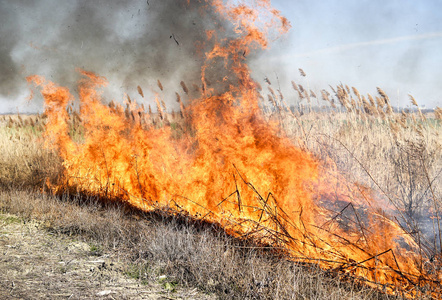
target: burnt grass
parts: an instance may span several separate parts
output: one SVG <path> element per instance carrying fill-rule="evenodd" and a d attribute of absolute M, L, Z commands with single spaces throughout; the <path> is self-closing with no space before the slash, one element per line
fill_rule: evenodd
<path fill-rule="evenodd" d="M 97 257 L 106 253 L 115 253 L 125 266 L 124 273 L 142 283 L 155 282 L 165 277 L 168 284 L 191 288 L 197 288 L 201 293 L 221 299 L 400 299 L 400 297 L 387 296 L 376 290 L 368 287 L 358 280 L 343 274 L 328 272 L 320 269 L 314 264 L 302 263 L 290 261 L 284 252 L 248 239 L 236 238 L 226 233 L 218 224 L 197 220 L 190 215 L 166 208 L 145 212 L 121 201 L 79 193 L 62 193 L 54 195 L 28 190 L 11 189 L 0 191 L 0 211 L 17 215 L 26 220 L 37 220 L 43 223 L 47 231 L 57 235 L 73 237 L 87 243 L 95 245 Z"/>

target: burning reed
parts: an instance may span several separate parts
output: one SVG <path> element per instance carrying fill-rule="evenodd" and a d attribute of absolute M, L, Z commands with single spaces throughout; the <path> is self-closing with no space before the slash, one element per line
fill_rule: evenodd
<path fill-rule="evenodd" d="M 68 90 L 37 76 L 29 77 L 29 81 L 40 87 L 44 98 L 48 117 L 45 135 L 46 143 L 56 149 L 63 161 L 64 179 L 51 187 L 55 193 L 73 189 L 104 197 L 118 198 L 146 211 L 169 206 L 177 213 L 185 213 L 196 219 L 217 223 L 228 233 L 241 238 L 251 238 L 259 243 L 273 245 L 295 260 L 316 264 L 325 269 L 354 277 L 371 286 L 382 289 L 391 294 L 418 295 L 421 288 L 429 286 L 430 294 L 435 296 L 440 290 L 440 276 L 422 267 L 426 254 L 419 251 L 419 244 L 393 219 L 381 210 L 374 197 L 361 186 L 339 178 L 331 165 L 321 161 L 311 153 L 294 146 L 291 140 L 279 134 L 280 128 L 268 122 L 259 107 L 258 95 L 243 54 L 257 48 L 266 48 L 268 44 L 266 32 L 273 29 L 283 33 L 289 29 L 288 21 L 271 8 L 268 1 L 258 1 L 256 7 L 213 0 L 215 11 L 236 26 L 235 33 L 227 42 L 213 35 L 207 37 L 214 46 L 205 56 L 206 62 L 201 74 L 204 96 L 194 99 L 185 108 L 178 93 L 186 129 L 180 137 L 174 136 L 171 127 L 144 126 L 133 112 L 138 109 L 135 102 L 128 97 L 128 113 L 102 104 L 98 89 L 106 84 L 106 79 L 90 72 L 81 71 L 83 78 L 79 83 L 80 116 L 84 129 L 82 142 L 75 141 L 69 133 L 69 115 L 65 110 L 73 97 Z M 337 87 L 337 97 L 342 106 L 350 112 L 359 110 L 369 103 L 357 94 L 357 100 L 353 98 L 349 87 L 341 85 Z M 221 59 L 231 70 L 230 88 L 221 92 L 211 86 L 224 86 L 225 77 L 208 84 L 207 73 Z M 379 88 L 378 113 L 392 114 L 388 96 Z M 267 77 L 270 104 L 285 107 L 282 94 L 276 95 Z M 165 102 L 157 97 L 155 101 L 159 120 L 167 121 Z M 314 95 L 301 85 L 292 84 L 301 96 L 309 100 Z M 260 18 L 273 20 L 267 24 L 256 24 Z M 181 81 L 183 92 L 189 96 L 189 91 L 185 83 Z M 158 88 L 164 89 L 158 80 Z"/>

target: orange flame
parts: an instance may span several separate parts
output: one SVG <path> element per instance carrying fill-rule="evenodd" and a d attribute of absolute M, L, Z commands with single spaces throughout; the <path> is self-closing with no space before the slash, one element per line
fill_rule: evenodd
<path fill-rule="evenodd" d="M 357 200 L 371 197 L 360 187 L 354 192 L 351 188 L 340 186 L 343 181 L 334 181 L 330 173 L 335 171 L 317 160 L 313 155 L 295 147 L 288 138 L 280 135 L 275 125 L 267 122 L 258 106 L 258 95 L 246 62 L 246 54 L 256 48 L 267 48 L 270 29 L 284 34 L 290 27 L 289 22 L 270 6 L 270 1 L 256 1 L 254 6 L 213 0 L 216 11 L 234 24 L 237 37 L 230 40 L 218 40 L 215 31 L 206 32 L 208 39 L 214 42 L 213 49 L 206 54 L 206 63 L 201 72 L 205 95 L 198 99 L 193 99 L 184 112 L 187 122 L 182 136 L 177 137 L 169 126 L 159 128 L 142 126 L 140 122 L 129 122 L 121 106 L 111 107 L 102 104 L 98 89 L 106 84 L 106 79 L 86 71 L 78 70 L 84 77 L 79 83 L 80 115 L 84 123 L 84 136 L 81 141 L 74 141 L 69 134 L 66 107 L 73 97 L 66 88 L 59 87 L 39 76 L 28 77 L 29 81 L 42 88 L 48 119 L 45 136 L 47 143 L 55 147 L 64 161 L 64 174 L 68 185 L 98 195 L 118 198 L 144 210 L 150 210 L 160 206 L 174 207 L 197 218 L 219 223 L 230 233 L 239 236 L 251 236 L 263 242 L 282 246 L 295 259 L 317 263 L 323 267 L 363 278 L 372 286 L 384 285 L 388 292 L 393 294 L 400 290 L 410 297 L 417 295 L 416 287 L 431 282 L 440 282 L 442 276 L 429 274 L 422 266 L 422 259 L 413 240 L 394 222 L 377 209 L 372 200 Z M 214 59 L 222 59 L 237 83 L 218 96 L 206 84 L 206 72 Z M 332 210 L 344 203 L 348 204 L 338 214 Z M 341 201 L 332 202 L 331 189 Z"/>

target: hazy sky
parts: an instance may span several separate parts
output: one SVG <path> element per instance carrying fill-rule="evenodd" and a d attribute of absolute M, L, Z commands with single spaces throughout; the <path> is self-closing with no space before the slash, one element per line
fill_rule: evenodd
<path fill-rule="evenodd" d="M 285 0 L 274 0 L 272 4 L 291 20 L 292 29 L 288 37 L 282 43 L 275 46 L 273 50 L 278 50 L 278 54 L 272 57 L 272 61 L 278 66 L 279 73 L 285 72 L 289 78 L 309 83 L 310 87 L 319 89 L 326 88 L 328 84 L 335 85 L 341 82 L 357 88 L 363 93 L 376 93 L 376 86 L 383 88 L 388 94 L 394 105 L 406 106 L 410 104 L 408 93 L 412 94 L 420 104 L 429 107 L 442 106 L 442 1 L 438 0 L 326 0 L 303 0 L 299 1 Z M 308 74 L 304 81 L 299 75 L 298 68 L 302 68 Z"/>
<path fill-rule="evenodd" d="M 292 29 L 288 35 L 272 44 L 271 49 L 251 62 L 254 77 L 261 82 L 267 75 L 272 82 L 278 82 L 287 100 L 294 99 L 296 95 L 290 87 L 291 79 L 316 91 L 341 82 L 358 88 L 360 92 L 376 94 L 376 86 L 382 87 L 395 105 L 406 106 L 410 104 L 407 94 L 411 93 L 421 105 L 428 107 L 442 106 L 442 0 L 272 0 L 273 5 L 291 21 Z M 47 0 L 34 1 L 18 0 L 0 0 L 0 112 L 22 112 L 43 110 L 39 101 L 27 105 L 25 99 L 28 93 L 24 78 L 34 73 L 41 74 L 63 84 L 76 83 L 75 66 L 98 72 L 109 79 L 111 85 L 118 86 L 116 99 L 120 99 L 125 91 L 133 92 L 140 83 L 132 78 L 143 79 L 146 85 L 154 85 L 157 79 L 167 82 L 167 77 L 177 85 L 171 88 L 178 89 L 181 73 L 159 70 L 158 63 L 180 56 L 185 57 L 194 45 L 186 43 L 187 33 L 196 24 L 201 27 L 205 24 L 197 18 L 186 19 L 163 4 L 174 0 L 126 0 L 122 1 L 80 0 L 71 1 Z M 173 31 L 181 43 L 179 48 L 169 36 Z M 163 49 L 177 48 L 169 55 L 153 49 Z M 308 75 L 304 78 L 299 75 L 298 68 L 302 68 Z M 169 69 L 178 65 L 177 60 L 167 64 Z M 161 24 L 162 29 L 156 31 L 154 24 Z M 159 47 L 157 43 L 168 43 Z"/>

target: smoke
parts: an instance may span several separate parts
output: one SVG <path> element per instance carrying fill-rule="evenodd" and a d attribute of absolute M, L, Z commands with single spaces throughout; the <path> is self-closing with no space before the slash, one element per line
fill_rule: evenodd
<path fill-rule="evenodd" d="M 80 0 L 66 1 L 46 0 L 34 1 L 16 0 L 12 1 L 0 1 L 0 15 L 2 22 L 0 30 L 0 112 L 18 105 L 18 97 L 25 98 L 27 89 L 24 77 L 34 74 L 43 75 L 54 82 L 74 89 L 78 76 L 75 68 L 83 68 L 106 77 L 110 82 L 107 98 L 120 99 L 125 91 L 132 97 L 136 95 L 136 86 L 140 85 L 147 96 L 160 90 L 155 86 L 158 78 L 165 88 L 164 101 L 174 98 L 175 91 L 182 92 L 179 82 L 184 79 L 190 91 L 194 91 L 193 82 L 201 88 L 200 70 L 205 58 L 203 53 L 211 46 L 204 42 L 206 35 L 204 30 L 221 26 L 227 28 L 224 32 L 224 37 L 229 38 L 233 32 L 225 20 L 211 10 L 210 5 L 202 0 L 165 0 L 96 0 L 92 1 Z M 381 86 L 402 105 L 409 103 L 408 94 L 413 94 L 419 103 L 431 106 L 440 105 L 440 79 L 442 62 L 438 50 L 441 44 L 441 29 L 437 22 L 441 4 L 436 1 L 395 3 L 377 0 L 357 2 L 347 1 L 291 1 L 274 0 L 274 5 L 292 20 L 293 30 L 283 41 L 272 45 L 272 50 L 259 58 L 249 54 L 248 58 L 255 78 L 262 83 L 265 77 L 270 77 L 275 86 L 279 81 L 286 98 L 294 98 L 295 94 L 290 86 L 290 80 L 303 81 L 308 79 L 310 87 L 317 90 L 342 82 L 356 87 L 363 93 L 376 93 L 376 86 Z M 226 72 L 221 63 L 211 70 L 210 82 L 221 90 L 225 87 L 214 84 L 213 78 L 223 78 Z M 299 78 L 298 68 L 303 68 L 307 72 L 308 78 Z"/>
<path fill-rule="evenodd" d="M 89 1 L 85 0 L 67 1 L 47 0 L 31 2 L 23 1 L 0 1 L 0 17 L 2 18 L 0 56 L 0 95 L 9 99 L 13 99 L 26 89 L 25 77 L 34 74 L 42 75 L 60 85 L 74 89 L 79 75 L 74 69 L 81 68 L 105 76 L 111 84 L 109 89 L 113 99 L 120 99 L 124 91 L 135 95 L 138 84 L 146 91 L 159 92 L 156 79 L 160 79 L 166 91 L 174 95 L 176 91 L 181 91 L 180 81 L 184 80 L 192 92 L 193 84 L 201 86 L 200 71 L 205 60 L 204 53 L 210 46 L 206 41 L 206 31 L 222 25 L 225 29 L 224 33 L 227 39 L 232 33 L 224 19 L 214 12 L 206 1 L 148 0 L 109 1 L 105 0 Z M 220 79 L 227 73 L 221 63 L 209 71 Z"/>

